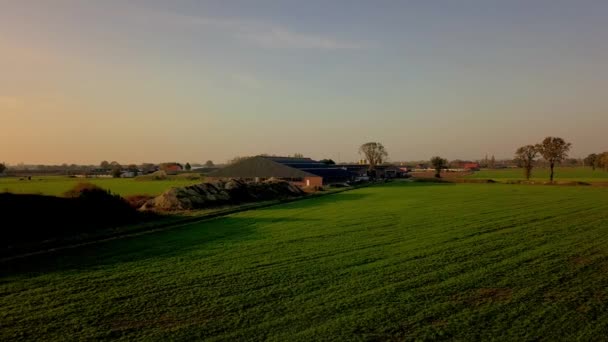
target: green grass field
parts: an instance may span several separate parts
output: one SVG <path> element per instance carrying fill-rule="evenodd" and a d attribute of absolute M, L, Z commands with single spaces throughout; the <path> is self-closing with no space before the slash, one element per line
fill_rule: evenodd
<path fill-rule="evenodd" d="M 114 193 L 124 196 L 133 195 L 157 195 L 171 187 L 184 186 L 201 182 L 177 177 L 171 177 L 166 180 L 142 181 L 133 179 L 121 178 L 73 178 L 58 176 L 47 176 L 45 177 L 32 177 L 32 181 L 24 180 L 20 180 L 20 178 L 10 177 L 0 178 L 0 192 L 9 192 L 21 194 L 38 194 L 60 196 L 80 182 L 86 182 L 95 184 Z"/>
<path fill-rule="evenodd" d="M 594 171 L 588 167 L 559 167 L 555 169 L 555 181 L 573 181 L 592 182 L 608 182 L 608 172 L 603 170 L 597 169 Z M 486 170 L 478 171 L 466 178 L 487 179 L 492 179 L 500 181 L 515 180 L 524 180 L 525 178 L 523 169 L 500 169 L 496 170 Z M 549 181 L 549 176 L 550 172 L 548 168 L 534 168 L 532 174 L 532 180 L 539 181 Z"/>
<path fill-rule="evenodd" d="M 408 340 L 412 339 L 501 340 L 602 340 L 608 335 L 608 189 L 601 187 L 549 187 L 491 184 L 439 184 L 393 183 L 236 214 L 167 231 L 3 264 L 0 282 L 0 340 L 77 340 L 81 339 L 218 340 Z"/>

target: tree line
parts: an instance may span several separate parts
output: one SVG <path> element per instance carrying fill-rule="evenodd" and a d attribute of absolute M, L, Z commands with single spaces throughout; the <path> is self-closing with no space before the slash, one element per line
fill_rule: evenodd
<path fill-rule="evenodd" d="M 578 164 L 578 160 L 572 158 L 568 159 L 568 154 L 572 148 L 572 144 L 559 137 L 553 137 L 549 136 L 538 143 L 521 146 L 515 152 L 515 156 L 514 161 L 523 168 L 526 179 L 530 179 L 534 167 L 542 161 L 548 166 L 550 170 L 549 180 L 553 182 L 555 175 L 555 166 L 568 162 L 572 165 Z M 375 167 L 385 162 L 388 156 L 388 152 L 380 142 L 370 142 L 362 145 L 359 149 L 359 153 L 365 156 L 372 174 Z M 592 153 L 583 160 L 583 165 L 592 167 L 594 171 L 597 167 L 608 171 L 608 152 L 598 153 Z M 435 171 L 435 177 L 441 178 L 441 171 L 447 168 L 449 164 L 448 160 L 439 156 L 434 156 L 430 159 L 430 163 Z M 497 163 L 493 155 L 490 159 L 487 156 L 482 160 L 481 167 L 495 167 Z M 538 158 L 542 156 L 542 160 Z"/>
<path fill-rule="evenodd" d="M 596 168 L 602 169 L 606 171 L 608 171 L 608 150 L 607 152 L 599 153 L 598 154 L 594 153 L 588 155 L 584 160 L 584 165 L 592 168 L 592 170 L 596 170 Z"/>
<path fill-rule="evenodd" d="M 525 176 L 528 181 L 531 177 L 532 171 L 535 165 L 536 158 L 540 155 L 545 160 L 549 163 L 550 173 L 550 181 L 553 182 L 554 178 L 554 167 L 559 164 L 560 164 L 566 159 L 571 148 L 572 144 L 559 137 L 546 137 L 542 142 L 534 145 L 526 145 L 518 148 L 515 153 L 516 159 L 520 161 L 523 167 Z"/>

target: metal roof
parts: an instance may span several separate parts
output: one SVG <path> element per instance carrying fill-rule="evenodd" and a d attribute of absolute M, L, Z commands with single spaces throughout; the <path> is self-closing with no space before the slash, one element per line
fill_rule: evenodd
<path fill-rule="evenodd" d="M 229 178 L 254 178 L 258 177 L 263 178 L 269 178 L 273 177 L 278 178 L 292 178 L 317 177 L 317 175 L 273 161 L 272 159 L 267 157 L 258 156 L 245 159 L 215 171 L 209 173 L 208 177 Z"/>

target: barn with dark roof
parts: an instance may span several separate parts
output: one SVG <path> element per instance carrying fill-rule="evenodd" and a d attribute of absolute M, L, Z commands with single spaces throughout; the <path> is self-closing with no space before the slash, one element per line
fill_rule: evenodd
<path fill-rule="evenodd" d="M 331 165 L 327 165 L 308 158 L 256 156 L 245 159 L 208 174 L 208 178 L 215 179 L 219 179 L 236 178 L 248 181 L 263 181 L 272 178 L 288 181 L 301 186 L 321 186 L 325 184 L 350 181 L 353 177 L 353 174 L 345 169 Z"/>

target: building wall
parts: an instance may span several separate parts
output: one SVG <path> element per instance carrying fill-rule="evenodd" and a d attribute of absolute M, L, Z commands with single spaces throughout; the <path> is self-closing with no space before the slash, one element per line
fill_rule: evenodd
<path fill-rule="evenodd" d="M 277 178 L 291 183 L 301 187 L 312 186 L 323 186 L 323 177 L 305 177 L 300 181 L 296 181 L 292 179 Z M 210 182 L 222 180 L 227 180 L 231 178 L 224 177 L 205 177 L 205 180 Z M 267 178 L 250 179 L 246 179 L 240 178 L 241 180 L 251 182 L 257 182 L 255 181 L 261 182 L 267 180 Z"/>
<path fill-rule="evenodd" d="M 323 186 L 323 178 L 321 177 L 305 177 L 302 182 L 292 182 L 292 183 L 301 187 L 314 186 Z"/>

